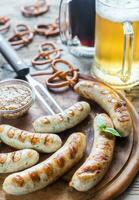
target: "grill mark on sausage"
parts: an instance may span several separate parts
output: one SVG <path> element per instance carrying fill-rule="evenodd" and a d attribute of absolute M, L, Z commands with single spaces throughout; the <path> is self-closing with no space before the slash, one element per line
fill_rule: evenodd
<path fill-rule="evenodd" d="M 76 155 L 77 151 L 78 150 L 76 145 L 74 144 L 70 145 L 69 147 L 70 159 L 74 159 Z"/>
<path fill-rule="evenodd" d="M 8 129 L 7 135 L 9 138 L 13 138 L 15 133 L 16 129 L 12 127 L 10 127 L 9 131 Z"/>
<path fill-rule="evenodd" d="M 47 174 L 48 178 L 52 178 L 53 174 L 53 168 L 51 164 L 49 163 L 45 164 L 44 163 L 43 170 L 46 174 Z"/>
<path fill-rule="evenodd" d="M 49 124 L 50 122 L 50 120 L 46 117 L 44 117 L 43 122 L 45 124 Z"/>
<path fill-rule="evenodd" d="M 72 110 L 69 110 L 68 114 L 71 116 L 74 116 L 75 114 L 76 113 Z"/>
<path fill-rule="evenodd" d="M 110 142 L 106 142 L 104 145 L 107 150 L 111 150 L 112 146 L 108 143 Z"/>
<path fill-rule="evenodd" d="M 63 155 L 61 154 L 60 154 L 56 157 L 58 158 L 55 158 L 57 163 L 60 168 L 63 168 L 65 165 L 65 159 Z"/>
<path fill-rule="evenodd" d="M 21 154 L 22 156 L 21 152 L 15 152 L 15 153 L 12 158 L 14 162 L 16 162 L 20 160 L 21 158 Z"/>
<path fill-rule="evenodd" d="M 33 154 L 32 155 L 32 151 L 28 151 L 28 157 L 31 158 L 32 158 Z"/>
<path fill-rule="evenodd" d="M 81 91 L 78 93 L 80 93 L 85 96 L 85 97 L 90 99 L 90 95 L 85 91 Z"/>
<path fill-rule="evenodd" d="M 50 144 L 50 136 L 48 134 L 45 138 L 44 143 L 46 145 Z"/>
<path fill-rule="evenodd" d="M 79 111 L 83 111 L 84 109 L 84 108 L 80 103 L 79 105 L 78 103 L 77 108 Z"/>
<path fill-rule="evenodd" d="M 122 116 L 118 117 L 118 121 L 123 122 L 129 121 L 130 119 L 128 114 L 123 114 Z"/>
<path fill-rule="evenodd" d="M 34 145 L 39 143 L 40 141 L 39 137 L 34 133 L 32 139 L 31 140 L 31 144 Z"/>
<path fill-rule="evenodd" d="M 122 101 L 118 101 L 117 104 L 115 104 L 114 110 L 116 111 L 119 107 L 119 110 L 122 106 L 123 107 L 127 110 L 126 106 L 126 102 L 121 100 Z"/>
<path fill-rule="evenodd" d="M 58 114 L 58 118 L 60 122 L 61 120 L 61 122 L 64 121 L 64 116 L 63 118 L 62 114 Z"/>
<path fill-rule="evenodd" d="M 124 111 L 127 111 L 127 108 L 123 106 L 122 107 L 118 107 L 115 111 L 121 113 Z"/>
<path fill-rule="evenodd" d="M 29 176 L 33 182 L 39 182 L 40 181 L 40 177 L 38 173 L 35 171 L 31 171 L 33 172 L 29 172 Z"/>
<path fill-rule="evenodd" d="M 15 175 L 12 179 L 13 184 L 17 185 L 19 187 L 23 187 L 25 183 L 24 179 L 19 175 Z"/>
<path fill-rule="evenodd" d="M 93 155 L 92 157 L 95 161 L 100 162 L 104 161 L 108 161 L 109 157 L 108 155 L 104 155 L 96 154 L 97 155 Z"/>
<path fill-rule="evenodd" d="M 11 158 L 14 163 L 14 161 L 15 153 L 17 152 L 12 152 L 11 154 Z"/>
<path fill-rule="evenodd" d="M 101 167 L 95 164 L 94 165 L 86 166 L 83 167 L 80 171 L 79 173 L 78 171 L 78 175 L 80 175 L 84 173 L 90 173 L 88 174 L 92 173 L 93 174 L 99 171 L 101 171 Z"/>
<path fill-rule="evenodd" d="M 119 101 L 118 103 L 117 101 L 117 105 L 116 103 L 114 110 L 115 108 L 115 112 L 119 113 L 121 115 L 118 117 L 118 121 L 122 122 L 129 121 L 130 121 L 130 117 L 128 113 L 127 112 L 126 102 L 124 101 Z"/>
<path fill-rule="evenodd" d="M 0 164 L 4 164 L 6 161 L 8 156 L 6 155 L 8 154 L 0 154 Z"/>
<path fill-rule="evenodd" d="M 26 136 L 25 131 L 22 130 L 18 137 L 18 140 L 23 143 L 25 142 L 26 138 Z"/>

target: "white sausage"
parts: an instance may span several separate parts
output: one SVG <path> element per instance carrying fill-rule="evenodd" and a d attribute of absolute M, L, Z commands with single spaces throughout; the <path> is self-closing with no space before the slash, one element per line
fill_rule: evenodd
<path fill-rule="evenodd" d="M 6 144 L 17 149 L 22 149 L 29 148 L 34 149 L 40 152 L 51 153 L 49 152 L 54 152 L 60 148 L 62 144 L 62 142 L 59 136 L 54 134 L 45 134 L 33 133 L 21 130 L 16 128 L 9 125 L 3 124 L 4 125 L 0 125 L 0 139 Z"/>
<path fill-rule="evenodd" d="M 20 195 L 27 194 L 32 192 L 43 188 L 52 183 L 60 177 L 75 165 L 82 157 L 85 150 L 86 144 L 86 137 L 84 134 L 80 133 L 75 133 L 71 135 L 70 135 L 63 147 L 61 148 L 51 156 L 49 158 L 35 166 L 21 172 L 10 175 L 6 178 L 3 184 L 3 190 L 7 193 L 15 195 Z"/>
<path fill-rule="evenodd" d="M 121 99 L 119 95 L 107 86 L 101 83 L 92 81 L 81 81 L 75 85 L 74 90 L 80 95 L 88 99 L 90 99 L 96 101 L 110 116 L 113 121 L 115 127 L 120 134 L 124 137 L 128 136 L 132 131 L 132 123 L 130 114 L 127 108 L 126 102 Z"/>
<path fill-rule="evenodd" d="M 86 102 L 78 102 L 63 112 L 55 115 L 45 116 L 38 118 L 33 124 L 34 128 L 36 132 L 43 132 L 58 133 L 71 128 L 75 126 L 85 119 L 88 115 L 89 114 L 91 109 L 88 103 Z"/>
<path fill-rule="evenodd" d="M 24 149 L 26 150 L 21 150 L 13 152 L 7 153 L 1 153 L 0 156 L 0 173 L 7 173 L 16 172 L 27 168 L 32 166 L 38 162 L 39 158 L 39 153 L 34 150 L 28 149 Z"/>
<path fill-rule="evenodd" d="M 113 127 L 112 122 L 109 117 L 105 114 L 100 114 L 98 115 L 97 115 L 94 121 L 94 143 L 91 152 L 89 156 L 83 165 L 76 171 L 71 180 L 70 185 L 71 186 L 77 190 L 80 191 L 87 191 L 96 185 L 103 177 L 107 171 L 109 166 L 111 162 L 115 144 L 115 137 L 111 135 L 108 133 L 101 133 L 99 129 L 96 122 L 99 117 L 103 118 L 104 122 L 106 123 L 107 127 Z"/>

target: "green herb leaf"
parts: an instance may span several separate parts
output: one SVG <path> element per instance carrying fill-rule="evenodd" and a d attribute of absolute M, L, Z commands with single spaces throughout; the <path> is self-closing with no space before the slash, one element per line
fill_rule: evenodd
<path fill-rule="evenodd" d="M 122 136 L 118 133 L 120 132 L 118 132 L 113 128 L 107 127 L 107 126 L 103 118 L 104 117 L 100 117 L 100 116 L 96 118 L 96 120 L 97 126 L 98 126 L 100 131 L 105 132 L 111 133 L 113 136 L 121 137 Z"/>
<path fill-rule="evenodd" d="M 121 136 L 118 131 L 117 131 L 113 128 L 107 127 L 103 129 L 103 132 L 107 132 L 113 134 L 111 135 L 116 136 L 121 137 Z"/>
<path fill-rule="evenodd" d="M 96 121 L 97 125 L 101 131 L 105 128 L 106 128 L 106 124 L 103 118 L 99 116 L 99 117 L 96 118 Z"/>

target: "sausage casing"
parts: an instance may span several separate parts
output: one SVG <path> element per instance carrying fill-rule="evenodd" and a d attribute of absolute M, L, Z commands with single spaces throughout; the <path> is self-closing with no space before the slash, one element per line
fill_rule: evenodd
<path fill-rule="evenodd" d="M 81 159 L 84 153 L 86 145 L 86 136 L 82 133 L 75 133 L 71 135 L 70 135 L 63 147 L 61 148 L 46 160 L 28 169 L 21 172 L 10 175 L 6 178 L 3 184 L 3 190 L 9 194 L 18 195 L 26 194 L 40 189 L 45 187 L 56 180 L 65 173 L 74 165 Z"/>
<path fill-rule="evenodd" d="M 89 104 L 86 102 L 78 102 L 72 106 L 64 111 L 64 112 L 56 114 L 56 115 L 45 116 L 41 117 L 34 121 L 33 125 L 36 132 L 45 132 L 56 133 L 61 132 L 68 129 L 73 127 L 75 126 L 86 118 L 90 112 L 91 109 Z"/>
<path fill-rule="evenodd" d="M 90 189 L 96 185 L 103 177 L 108 169 L 109 166 L 111 162 L 113 154 L 115 143 L 115 137 L 111 135 L 108 133 L 103 133 L 100 131 L 98 126 L 96 122 L 99 117 L 103 118 L 104 121 L 107 126 L 108 127 L 112 128 L 113 127 L 111 119 L 105 114 L 98 114 L 94 120 L 94 141 L 92 149 L 89 156 L 82 166 L 75 172 L 70 183 L 70 186 L 74 187 L 76 190 L 81 191 L 86 191 Z"/>
<path fill-rule="evenodd" d="M 1 153 L 0 156 L 0 173 L 7 173 L 16 172 L 27 168 L 32 166 L 37 163 L 39 159 L 39 155 L 37 151 L 30 149 L 24 149 L 26 150 L 21 150 L 8 153 Z"/>
<path fill-rule="evenodd" d="M 124 137 L 128 136 L 132 131 L 132 123 L 131 119 L 130 114 L 127 108 L 126 102 L 121 99 L 119 95 L 110 88 L 102 83 L 91 81 L 81 81 L 75 85 L 74 90 L 80 95 L 88 99 L 90 99 L 96 101 L 110 116 L 113 121 L 113 123 L 118 132 Z"/>
<path fill-rule="evenodd" d="M 16 128 L 9 125 L 3 124 L 4 125 L 0 125 L 0 139 L 6 144 L 17 149 L 22 149 L 29 148 L 34 149 L 40 152 L 51 153 L 49 152 L 54 152 L 61 147 L 62 143 L 62 142 L 59 136 L 55 134 L 45 134 L 33 133 L 26 131 L 21 130 Z"/>

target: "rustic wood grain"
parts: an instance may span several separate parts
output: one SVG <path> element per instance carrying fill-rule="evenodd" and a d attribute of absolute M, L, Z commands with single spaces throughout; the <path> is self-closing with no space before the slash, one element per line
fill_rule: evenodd
<path fill-rule="evenodd" d="M 58 13 L 58 5 L 60 1 L 61 0 L 49 0 L 50 7 L 50 11 L 48 13 L 36 18 L 26 18 L 22 16 L 20 11 L 19 8 L 21 7 L 19 6 L 29 2 L 29 0 L 24 0 L 20 1 L 14 0 L 3 0 L 5 1 L 0 1 L 0 11 L 1 15 L 5 15 L 9 16 L 12 20 L 11 23 L 12 21 L 11 27 L 9 32 L 5 34 L 6 39 L 7 38 L 12 34 L 15 24 L 20 23 L 18 22 L 23 22 L 31 26 L 32 28 L 36 23 L 43 22 L 51 22 L 57 17 Z M 89 74 L 92 61 L 92 59 L 83 59 L 74 57 L 68 53 L 67 49 L 61 45 L 59 37 L 52 38 L 48 38 L 48 39 L 42 36 L 35 36 L 33 43 L 32 43 L 27 47 L 18 50 L 18 54 L 29 64 L 31 59 L 36 53 L 38 49 L 38 44 L 45 41 L 50 40 L 48 41 L 53 41 L 58 45 L 59 45 L 66 50 L 62 53 L 62 57 L 70 61 L 75 66 L 80 68 L 81 72 L 83 72 L 87 74 Z M 137 177 L 131 186 L 116 200 L 135 200 L 139 199 L 139 176 L 137 176 Z M 4 59 L 0 58 L 0 79 L 14 77 L 15 74 L 13 73 L 9 67 L 9 66 L 5 65 L 5 63 Z M 139 97 L 137 96 L 139 92 L 139 88 L 137 86 L 134 90 L 130 91 L 128 91 L 128 95 L 130 99 L 133 103 L 138 111 L 139 111 L 139 100 L 138 102 Z M 57 187 L 57 191 L 55 197 L 55 199 L 62 199 L 63 197 L 61 193 L 62 192 L 58 190 L 59 188 Z M 5 194 L 1 194 L 0 199 L 3 199 L 4 196 L 5 198 Z M 68 104 L 64 99 L 65 105 L 67 108 Z M 68 197 L 64 197 L 64 199 L 70 199 L 70 196 L 66 196 Z M 25 199 L 30 199 L 30 195 Z M 31 66 L 31 71 L 35 71 L 34 70 Z M 29 115 L 27 119 L 30 119 L 30 115 Z"/>

